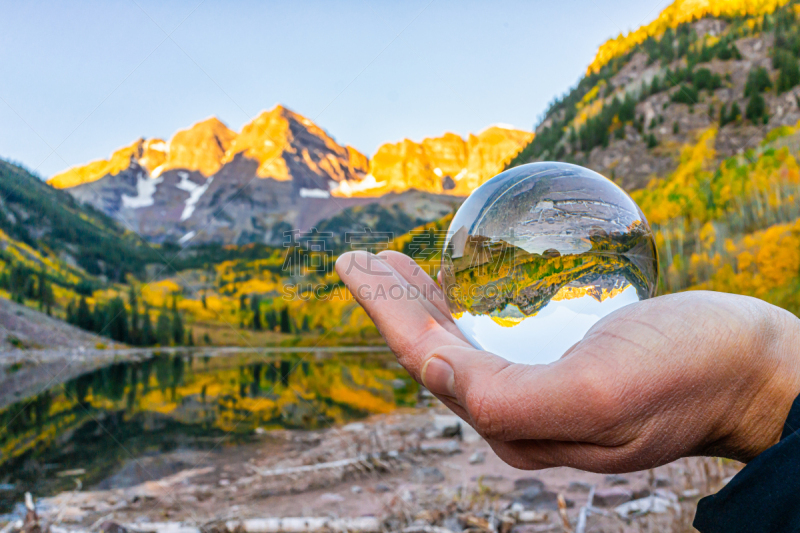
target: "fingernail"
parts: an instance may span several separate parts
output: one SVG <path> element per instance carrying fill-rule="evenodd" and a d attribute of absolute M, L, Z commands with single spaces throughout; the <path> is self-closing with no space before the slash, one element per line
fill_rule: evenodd
<path fill-rule="evenodd" d="M 437 357 L 432 357 L 428 361 L 423 369 L 422 376 L 423 383 L 428 390 L 435 394 L 445 395 L 455 397 L 454 382 L 454 370 L 447 362 Z"/>

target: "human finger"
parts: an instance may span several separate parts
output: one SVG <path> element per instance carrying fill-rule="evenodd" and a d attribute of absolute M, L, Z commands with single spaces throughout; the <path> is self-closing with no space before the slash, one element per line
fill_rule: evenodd
<path fill-rule="evenodd" d="M 415 379 L 420 380 L 420 371 L 425 360 L 439 347 L 450 345 L 467 347 L 468 343 L 443 327 L 431 313 L 415 289 L 411 290 L 407 283 L 392 267 L 376 256 L 366 252 L 358 251 L 345 253 L 337 260 L 336 267 L 337 272 L 357 301 L 366 311 L 400 362 L 411 374 Z"/>
<path fill-rule="evenodd" d="M 452 317 L 446 301 L 444 293 L 440 287 L 433 280 L 412 258 L 399 252 L 386 250 L 379 253 L 378 256 L 384 259 L 393 267 L 411 284 L 418 288 L 428 301 L 432 303 L 442 315 L 452 322 Z"/>

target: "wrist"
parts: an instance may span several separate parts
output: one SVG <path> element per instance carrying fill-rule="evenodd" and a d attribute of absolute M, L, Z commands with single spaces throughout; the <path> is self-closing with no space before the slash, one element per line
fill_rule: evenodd
<path fill-rule="evenodd" d="M 800 393 L 800 320 L 791 313 L 771 305 L 764 303 L 763 317 L 757 321 L 757 341 L 754 355 L 756 359 L 755 364 L 763 370 L 759 378 L 753 380 L 753 393 L 747 404 L 737 428 L 732 434 L 728 444 L 730 448 L 728 456 L 746 462 L 752 459 L 779 441 L 788 415 L 794 401 Z"/>

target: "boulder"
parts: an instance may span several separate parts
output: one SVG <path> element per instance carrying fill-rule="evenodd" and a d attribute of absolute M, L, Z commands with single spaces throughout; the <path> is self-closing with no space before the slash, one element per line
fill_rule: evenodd
<path fill-rule="evenodd" d="M 431 484 L 440 483 L 445 481 L 445 477 L 439 469 L 434 467 L 421 467 L 416 469 L 415 469 L 411 477 L 412 482 L 423 484 Z"/>
<path fill-rule="evenodd" d="M 619 487 L 614 487 L 610 488 L 597 490 L 594 495 L 593 504 L 599 507 L 616 507 L 633 499 L 633 494 L 631 490 Z"/>

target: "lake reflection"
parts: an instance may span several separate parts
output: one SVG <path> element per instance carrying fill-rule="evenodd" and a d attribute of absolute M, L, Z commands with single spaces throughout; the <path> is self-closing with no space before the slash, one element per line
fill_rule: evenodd
<path fill-rule="evenodd" d="M 0 480 L 6 490 L 0 491 L 0 507 L 6 509 L 26 491 L 41 495 L 74 488 L 77 477 L 85 487 L 107 478 L 122 461 L 144 454 L 183 448 L 212 449 L 224 443 L 249 441 L 256 429 L 296 428 L 315 429 L 416 403 L 417 386 L 388 354 L 332 355 L 322 361 L 310 354 L 201 356 L 188 353 L 154 353 L 136 361 L 116 363 L 77 377 L 0 411 L 0 468 Z M 85 470 L 73 476 L 73 471 Z"/>

